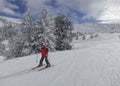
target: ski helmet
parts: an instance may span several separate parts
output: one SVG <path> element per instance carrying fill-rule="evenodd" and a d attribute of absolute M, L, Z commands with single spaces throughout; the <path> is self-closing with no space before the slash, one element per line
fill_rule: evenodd
<path fill-rule="evenodd" d="M 42 41 L 40 45 L 42 46 L 45 46 L 45 43 L 43 42 Z"/>

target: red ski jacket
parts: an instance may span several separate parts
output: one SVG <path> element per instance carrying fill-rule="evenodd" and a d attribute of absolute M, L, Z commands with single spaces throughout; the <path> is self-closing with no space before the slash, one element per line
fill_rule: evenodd
<path fill-rule="evenodd" d="M 44 47 L 42 48 L 41 48 L 40 52 L 43 58 L 44 57 L 48 57 L 48 48 Z"/>

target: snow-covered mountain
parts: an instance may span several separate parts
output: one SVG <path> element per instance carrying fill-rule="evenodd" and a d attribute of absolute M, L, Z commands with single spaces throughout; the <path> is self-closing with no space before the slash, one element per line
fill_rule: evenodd
<path fill-rule="evenodd" d="M 119 54 L 120 48 L 120 40 L 118 37 L 119 34 L 102 34 L 98 36 L 98 37 L 91 40 L 87 40 L 83 41 L 79 40 L 74 42 L 73 50 L 64 51 L 56 52 L 49 53 L 49 59 L 52 65 L 53 63 L 54 65 L 54 66 L 50 68 L 46 69 L 42 71 L 31 71 L 30 69 L 35 66 L 37 66 L 39 62 L 37 61 L 36 63 L 36 60 L 40 58 L 40 55 L 39 54 L 15 59 L 13 59 L 6 61 L 0 62 L 0 86 L 120 86 L 120 52 Z"/>
<path fill-rule="evenodd" d="M 5 18 L 8 22 L 19 23 L 20 23 L 20 19 L 8 17 L 0 16 L 0 18 Z"/>
<path fill-rule="evenodd" d="M 1 19 L 0 21 L 0 27 L 3 27 L 4 25 L 4 23 Z"/>
<path fill-rule="evenodd" d="M 120 24 L 76 24 L 78 25 L 74 25 L 75 31 L 76 32 L 89 33 L 111 33 L 118 32 L 119 34 L 120 30 Z"/>
<path fill-rule="evenodd" d="M 0 27 L 3 27 L 5 23 L 5 22 L 9 22 L 17 24 L 20 24 L 21 22 L 21 20 L 16 18 L 12 18 L 8 17 L 0 16 Z"/>

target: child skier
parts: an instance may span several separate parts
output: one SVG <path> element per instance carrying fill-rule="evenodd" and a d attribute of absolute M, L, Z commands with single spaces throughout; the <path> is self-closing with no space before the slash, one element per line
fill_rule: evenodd
<path fill-rule="evenodd" d="M 51 66 L 48 60 L 48 48 L 46 47 L 44 42 L 42 42 L 41 45 L 41 49 L 38 51 L 41 53 L 41 57 L 38 67 L 42 66 L 43 65 L 43 61 L 45 58 L 46 65 L 47 63 L 46 67 L 50 67 Z"/>

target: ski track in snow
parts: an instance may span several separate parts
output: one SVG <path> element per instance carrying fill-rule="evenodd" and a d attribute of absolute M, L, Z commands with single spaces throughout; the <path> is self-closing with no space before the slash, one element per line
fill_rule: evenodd
<path fill-rule="evenodd" d="M 97 38 L 95 38 L 91 40 L 79 41 L 75 41 L 74 49 L 73 50 L 63 51 L 56 52 L 50 53 L 49 59 L 52 64 L 56 65 L 52 67 L 41 71 L 31 71 L 27 69 L 29 69 L 38 64 L 36 62 L 35 64 L 36 55 L 33 55 L 26 57 L 11 60 L 0 63 L 0 86 L 120 86 L 120 52 L 119 54 L 120 48 L 120 39 L 118 39 L 118 34 L 102 34 Z"/>

